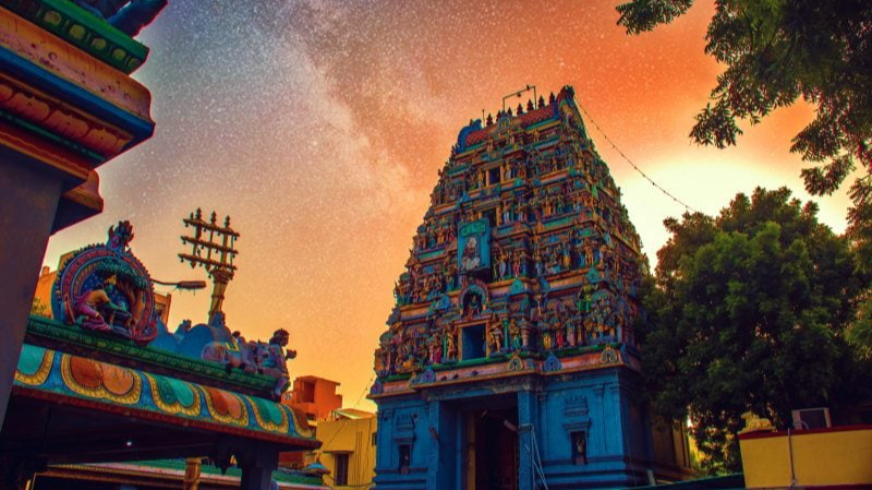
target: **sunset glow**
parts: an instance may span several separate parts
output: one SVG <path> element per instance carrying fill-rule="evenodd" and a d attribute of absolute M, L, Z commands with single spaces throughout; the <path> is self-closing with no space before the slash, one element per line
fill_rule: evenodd
<path fill-rule="evenodd" d="M 501 109 L 503 96 L 531 84 L 543 95 L 572 84 L 578 101 L 620 150 L 648 175 L 692 208 L 714 215 L 738 192 L 752 193 L 754 186 L 790 187 L 800 199 L 808 199 L 798 174 L 804 163 L 789 151 L 791 138 L 812 119 L 812 108 L 802 104 L 778 111 L 756 126 L 746 126 L 738 147 L 722 150 L 695 146 L 687 137 L 697 112 L 704 107 L 721 67 L 704 54 L 706 27 L 714 10 L 712 1 L 701 2 L 675 23 L 643 36 L 629 37 L 616 23 L 615 1 L 483 2 L 413 2 L 316 0 L 251 0 L 247 2 L 175 0 L 140 40 L 152 49 L 148 63 L 135 74 L 152 91 L 156 136 L 100 169 L 101 191 L 107 203 L 104 213 L 52 237 L 44 263 L 55 269 L 60 254 L 105 239 L 105 229 L 120 219 L 130 219 L 137 231 L 132 247 L 155 279 L 206 279 L 205 273 L 180 263 L 182 218 L 198 207 L 229 216 L 240 234 L 237 276 L 229 286 L 224 307 L 229 327 L 251 338 L 267 338 L 277 328 L 287 328 L 299 357 L 288 365 L 292 377 L 311 374 L 338 381 L 347 406 L 375 407 L 362 396 L 372 378 L 373 352 L 394 302 L 393 285 L 405 266 L 414 233 L 429 204 L 429 195 L 460 129 L 470 121 Z M 651 263 L 667 237 L 661 221 L 685 210 L 642 178 L 590 122 L 584 120 L 600 154 L 609 165 Z M 184 318 L 205 322 L 210 293 L 173 292 L 170 330 Z M 819 201 L 822 221 L 843 232 L 848 201 L 843 193 Z"/>

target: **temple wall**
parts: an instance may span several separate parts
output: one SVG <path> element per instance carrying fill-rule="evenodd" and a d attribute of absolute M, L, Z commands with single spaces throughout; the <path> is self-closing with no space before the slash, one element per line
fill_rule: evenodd
<path fill-rule="evenodd" d="M 432 389 L 415 396 L 379 400 L 379 425 L 377 447 L 376 485 L 381 488 L 464 488 L 468 462 L 465 457 L 466 413 L 486 407 L 517 409 L 517 421 L 511 421 L 519 435 L 519 489 L 534 488 L 535 481 L 541 481 L 533 462 L 541 460 L 542 470 L 549 488 L 602 488 L 646 483 L 648 468 L 653 469 L 653 453 L 647 413 L 634 393 L 638 392 L 637 374 L 621 366 L 546 378 L 531 377 L 498 386 L 487 382 L 463 384 L 463 389 Z M 586 436 L 586 453 L 582 462 L 573 448 L 573 437 L 580 433 Z M 411 460 L 407 469 L 401 469 L 402 445 L 411 445 Z"/>

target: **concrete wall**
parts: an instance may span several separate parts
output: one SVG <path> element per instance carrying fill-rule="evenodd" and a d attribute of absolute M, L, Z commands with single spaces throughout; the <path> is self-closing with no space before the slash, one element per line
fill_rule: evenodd
<path fill-rule="evenodd" d="M 505 379 L 498 382 L 464 383 L 451 388 L 433 388 L 420 396 L 407 395 L 378 400 L 379 416 L 376 480 L 379 488 L 464 488 L 465 450 L 464 411 L 483 408 L 492 402 L 517 408 L 518 417 L 519 489 L 532 489 L 541 479 L 533 463 L 541 460 L 544 477 L 550 489 L 619 487 L 647 483 L 647 469 L 658 471 L 651 439 L 649 415 L 640 400 L 636 374 L 625 368 L 605 368 L 586 372 L 540 378 Z M 571 433 L 582 431 L 587 435 L 587 457 L 584 463 L 574 460 Z M 412 444 L 412 459 L 407 473 L 400 473 L 400 444 Z"/>
<path fill-rule="evenodd" d="M 739 437 L 746 487 L 750 489 L 761 488 L 790 487 L 792 483 L 798 487 L 849 485 L 872 487 L 872 425 L 800 431 L 782 432 L 750 433 Z"/>
<path fill-rule="evenodd" d="M 377 430 L 377 419 L 373 417 L 358 419 L 344 419 L 319 422 L 317 430 L 317 439 L 323 443 L 322 447 L 316 453 L 322 464 L 331 471 L 324 477 L 324 481 L 333 488 L 341 489 L 346 487 L 335 484 L 336 466 L 336 454 L 344 453 L 349 455 L 348 479 L 348 487 L 363 488 L 373 481 L 376 453 L 376 447 L 373 443 L 373 438 Z"/>

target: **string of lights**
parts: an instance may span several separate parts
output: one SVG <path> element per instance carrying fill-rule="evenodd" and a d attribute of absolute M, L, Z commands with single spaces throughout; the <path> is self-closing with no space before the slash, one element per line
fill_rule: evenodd
<path fill-rule="evenodd" d="M 603 137 L 620 156 L 630 164 L 632 168 L 636 171 L 645 179 L 653 185 L 658 190 L 678 204 L 682 206 L 691 212 L 699 212 L 678 198 L 656 182 L 649 176 L 626 155 L 607 135 L 593 118 L 580 101 L 576 100 L 582 112 Z"/>

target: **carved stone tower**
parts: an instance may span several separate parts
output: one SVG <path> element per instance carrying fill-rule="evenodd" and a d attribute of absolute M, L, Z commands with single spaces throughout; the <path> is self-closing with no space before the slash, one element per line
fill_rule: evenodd
<path fill-rule="evenodd" d="M 544 481 L 552 488 L 615 487 L 647 483 L 649 469 L 662 478 L 681 478 L 688 454 L 679 431 L 652 431 L 649 413 L 638 395 L 639 360 L 632 325 L 640 310 L 636 292 L 644 265 L 639 238 L 620 201 L 620 192 L 585 129 L 570 86 L 557 95 L 520 105 L 464 127 L 433 192 L 431 205 L 414 239 L 414 248 L 395 289 L 397 302 L 375 354 L 376 381 L 369 396 L 379 405 L 377 484 L 379 488 L 483 488 L 532 489 Z"/>

